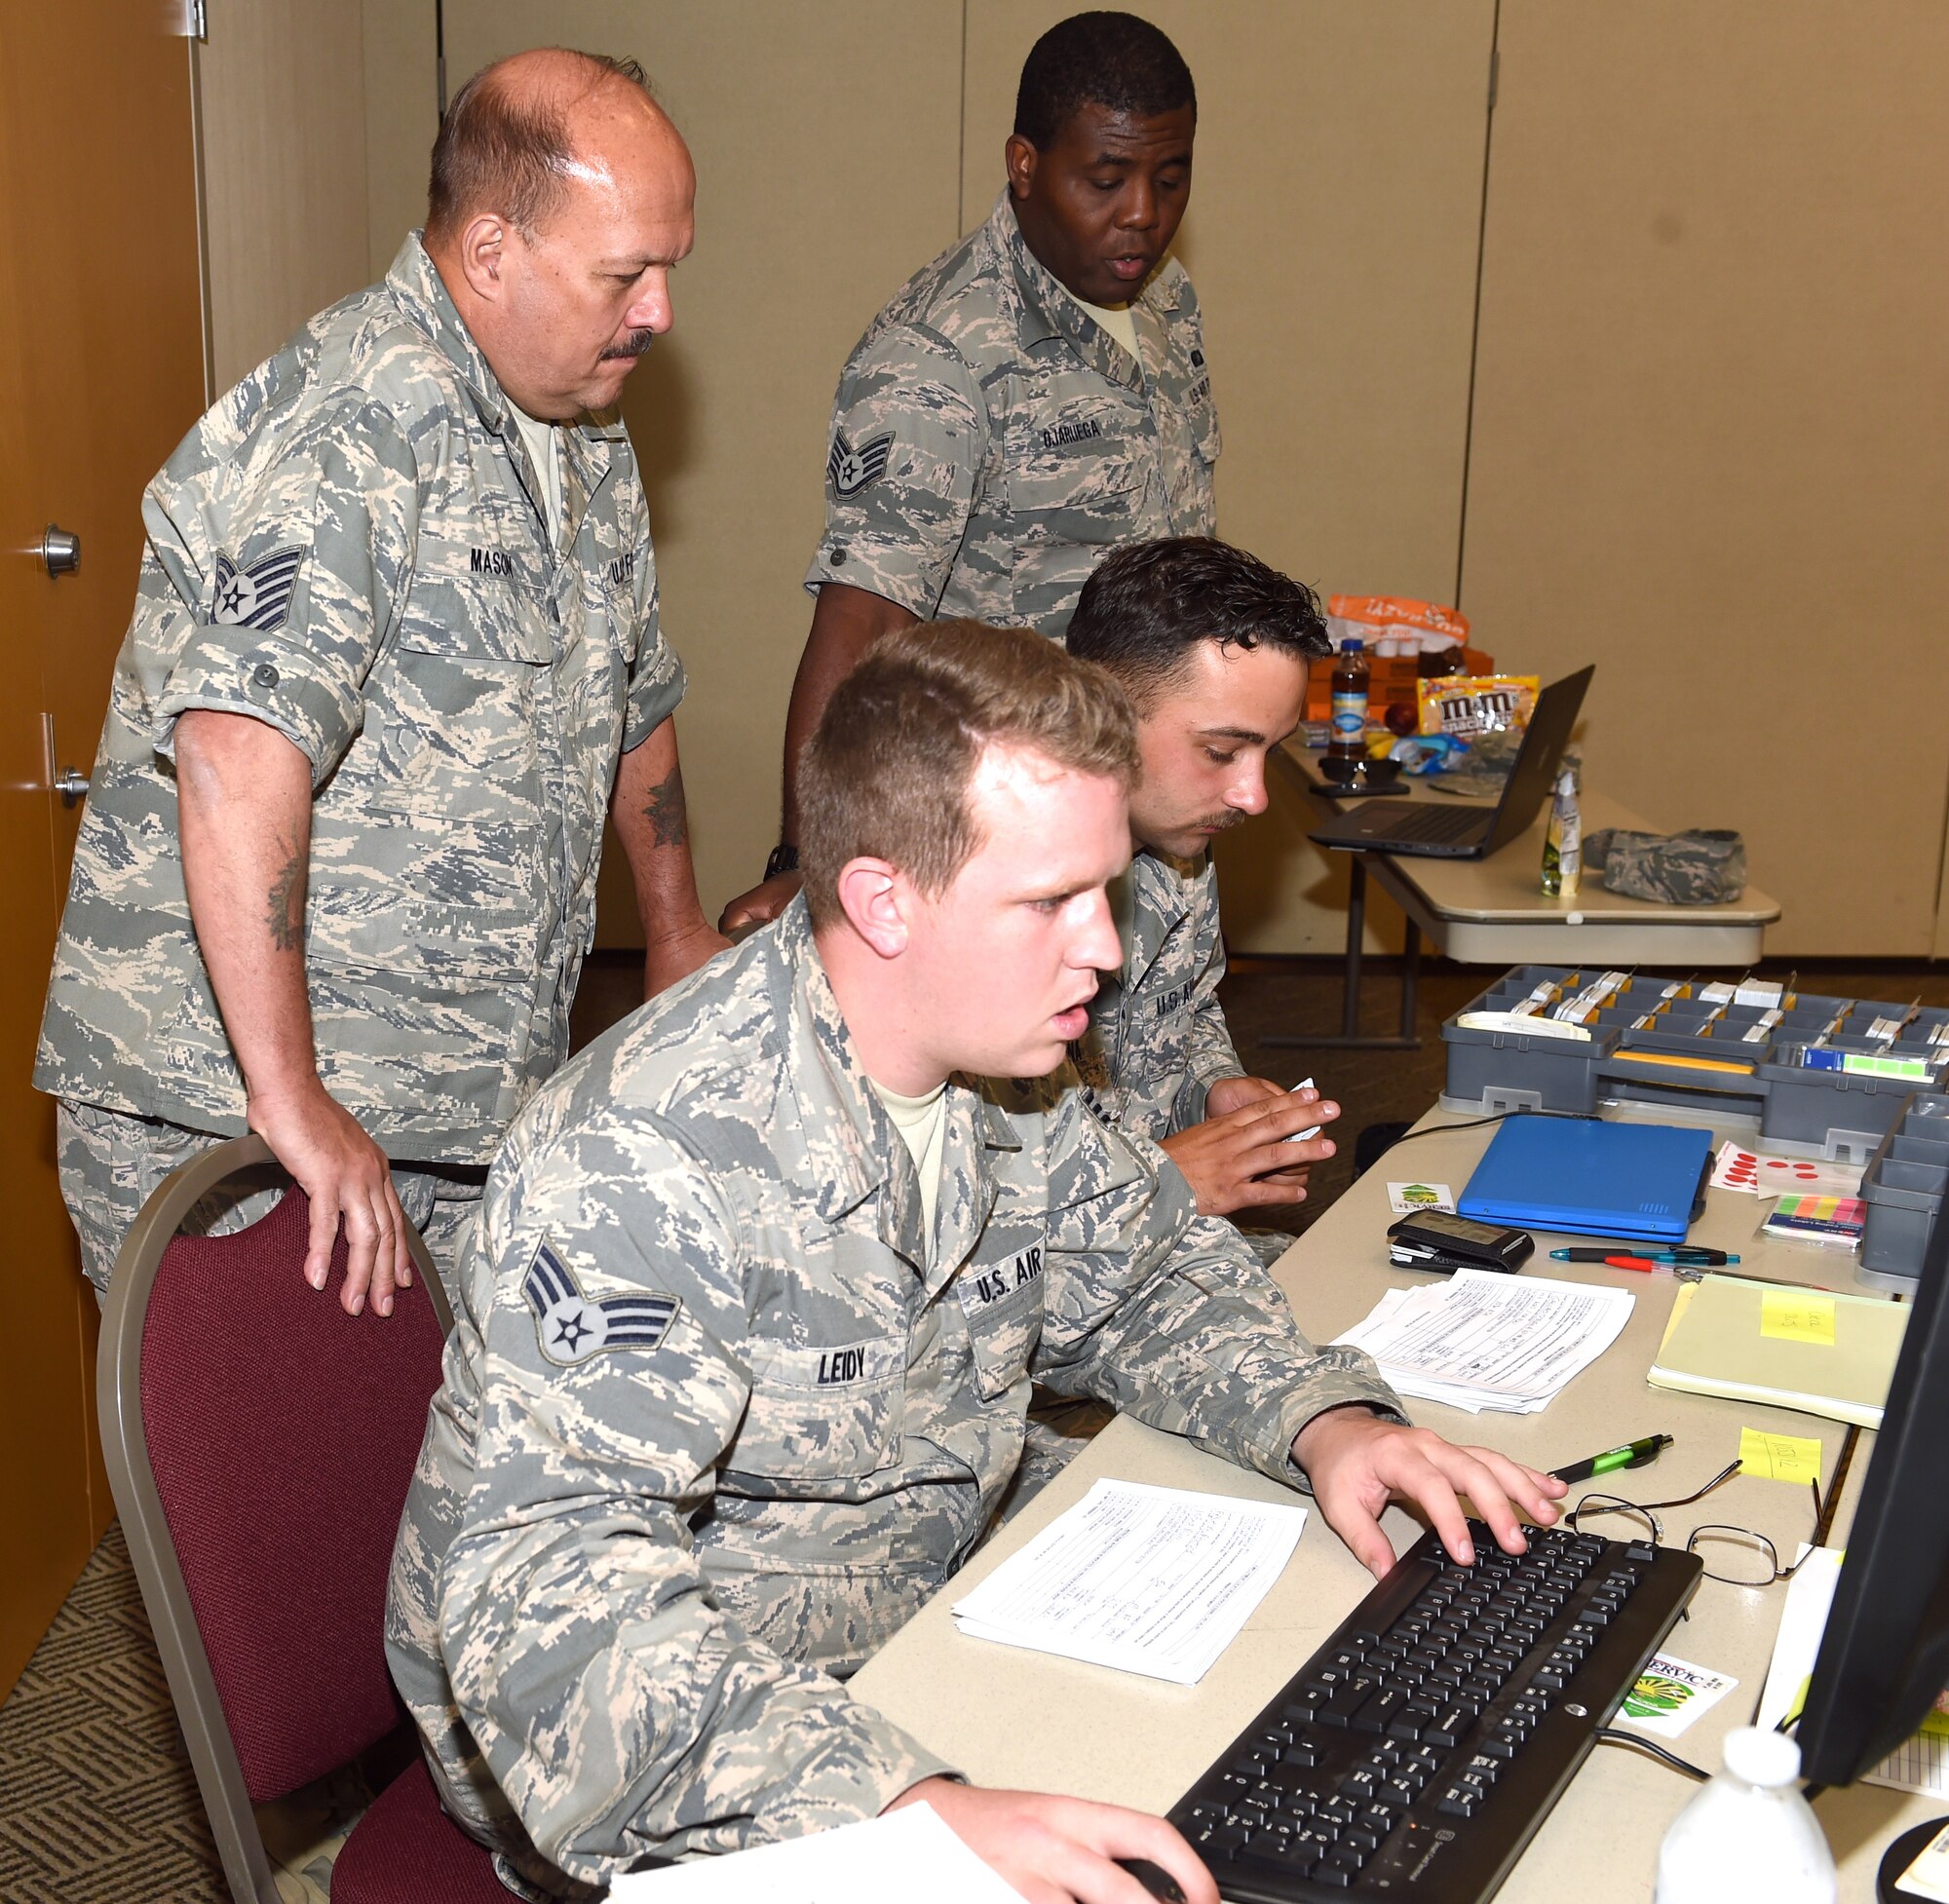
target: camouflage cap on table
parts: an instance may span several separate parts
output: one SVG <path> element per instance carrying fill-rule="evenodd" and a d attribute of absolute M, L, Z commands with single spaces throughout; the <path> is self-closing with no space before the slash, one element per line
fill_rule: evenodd
<path fill-rule="evenodd" d="M 1607 827 L 1587 837 L 1584 847 L 1586 867 L 1600 877 L 1608 890 L 1629 896 L 1673 905 L 1731 904 L 1742 895 L 1747 880 L 1746 854 L 1741 834 L 1732 830 L 1690 830 L 1669 836 Z"/>

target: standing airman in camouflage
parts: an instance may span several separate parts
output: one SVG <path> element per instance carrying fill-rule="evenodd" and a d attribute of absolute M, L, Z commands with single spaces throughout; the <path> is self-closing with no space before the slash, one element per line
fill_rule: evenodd
<path fill-rule="evenodd" d="M 1118 957 L 1103 888 L 1127 860 L 1135 747 L 1129 707 L 1108 677 L 1032 633 L 953 622 L 890 636 L 836 693 L 805 759 L 807 890 L 776 925 L 608 1034 L 543 1089 L 511 1131 L 463 1263 L 460 1312 L 395 1554 L 388 1649 L 449 1811 L 497 1851 L 505 1880 L 530 1896 L 590 1895 L 641 1856 L 727 1852 L 926 1800 L 1008 1879 L 1036 1895 L 1123 1895 L 1107 1858 L 1148 1856 L 1172 1871 L 1192 1904 L 1217 1904 L 1208 1875 L 1164 1821 L 1116 1809 L 960 1785 L 936 1752 L 848 1694 L 843 1680 L 951 1575 L 988 1529 L 1021 1452 L 1030 1381 L 1101 1399 L 1314 1494 L 1324 1516 L 1377 1573 L 1394 1560 L 1376 1517 L 1396 1486 L 1422 1504 L 1457 1552 L 1468 1541 L 1455 1490 L 1466 1489 L 1508 1545 L 1520 1541 L 1510 1500 L 1547 1522 L 1556 1482 L 1408 1427 L 1364 1354 L 1307 1344 L 1280 1293 L 1228 1225 L 1198 1216 L 1184 1179 L 1147 1143 L 1106 1130 L 1071 1092 L 1051 1112 L 1010 1109 L 972 1077 L 1047 1073 L 1085 1028 L 1096 972 Z"/>
<path fill-rule="evenodd" d="M 1192 76 L 1168 38 L 1130 14 L 1090 12 L 1060 22 L 1035 43 L 1021 75 L 1004 190 L 986 223 L 910 280 L 869 325 L 841 376 L 826 467 L 826 527 L 805 581 L 817 603 L 786 720 L 783 839 L 759 887 L 730 903 L 722 924 L 774 917 L 797 886 L 798 817 L 791 770 L 834 685 L 878 636 L 922 618 L 969 616 L 1061 636 L 1086 577 L 1111 548 L 1162 536 L 1212 533 L 1219 435 L 1196 292 L 1169 249 L 1189 199 L 1197 110 Z"/>
<path fill-rule="evenodd" d="M 401 1198 L 441 1259 L 477 1205 L 485 1165 L 514 1115 L 566 1054 L 569 1007 L 590 938 L 605 811 L 628 848 L 650 940 L 646 987 L 669 983 L 718 949 L 695 895 L 672 720 L 685 676 L 662 633 L 645 499 L 627 433 L 612 413 L 629 370 L 670 321 L 668 273 L 691 247 L 694 177 L 686 149 L 632 65 L 553 51 L 491 66 L 457 95 L 436 143 L 428 231 L 409 237 L 383 283 L 325 312 L 209 411 L 146 492 L 147 550 L 83 823 L 34 1080 L 58 1097 L 63 1186 L 97 1291 L 141 1200 L 171 1166 L 221 1135 L 256 1129 L 313 1200 L 309 1277 L 321 1288 L 340 1216 L 351 1247 L 344 1304 L 387 1312 L 407 1269 Z"/>

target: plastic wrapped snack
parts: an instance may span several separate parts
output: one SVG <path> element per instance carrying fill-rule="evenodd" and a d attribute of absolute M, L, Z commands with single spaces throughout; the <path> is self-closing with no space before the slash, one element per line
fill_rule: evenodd
<path fill-rule="evenodd" d="M 1488 733 L 1525 728 L 1540 687 L 1540 675 L 1450 675 L 1418 682 L 1419 732 L 1467 739 Z"/>
<path fill-rule="evenodd" d="M 1466 646 L 1471 626 L 1467 617 L 1455 609 L 1438 604 L 1404 598 L 1335 594 L 1328 601 L 1329 632 L 1336 646 L 1346 638 L 1360 639 L 1370 653 L 1385 655 L 1457 652 Z"/>

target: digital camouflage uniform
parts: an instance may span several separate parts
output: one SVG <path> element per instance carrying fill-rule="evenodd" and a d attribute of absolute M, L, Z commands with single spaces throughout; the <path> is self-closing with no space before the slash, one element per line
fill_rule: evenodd
<path fill-rule="evenodd" d="M 1139 850 L 1130 865 L 1131 928 L 1125 968 L 1104 975 L 1089 1006 L 1090 1028 L 1069 1047 L 1076 1080 L 1098 1116 L 1121 1131 L 1159 1141 L 1205 1119 L 1208 1087 L 1219 1079 L 1244 1076 L 1216 994 L 1226 970 L 1214 863 L 1179 861 Z M 1068 1082 L 1067 1068 L 1053 1075 L 1056 1083 Z"/>
<path fill-rule="evenodd" d="M 1748 865 L 1742 837 L 1735 830 L 1694 829 L 1666 836 L 1609 827 L 1593 834 L 1584 843 L 1586 865 L 1611 891 L 1660 903 L 1682 905 L 1732 904 L 1743 895 Z"/>
<path fill-rule="evenodd" d="M 325 311 L 208 412 L 144 494 L 146 545 L 134 616 L 118 658 L 42 1028 L 35 1084 L 66 1099 L 198 1134 L 244 1131 L 245 1091 L 191 929 L 178 844 L 172 746 L 176 718 L 187 708 L 218 708 L 266 720 L 305 753 L 314 785 L 305 955 L 321 1079 L 393 1158 L 484 1165 L 514 1115 L 566 1054 L 571 998 L 592 933 L 602 827 L 620 752 L 642 742 L 678 704 L 684 674 L 661 636 L 647 510 L 626 430 L 613 420 L 564 428 L 560 545 L 550 546 L 539 482 L 502 391 L 414 235 L 382 283 Z M 153 1131 L 133 1122 L 116 1156 L 140 1153 Z"/>
<path fill-rule="evenodd" d="M 826 472 L 826 528 L 805 582 L 810 590 L 834 581 L 878 593 L 923 619 L 962 616 L 1061 635 L 1086 579 L 1113 546 L 1164 537 L 1214 533 L 1213 468 L 1221 447 L 1196 295 L 1182 267 L 1167 259 L 1131 303 L 1141 364 L 1100 328 L 1026 247 L 1006 189 L 987 222 L 912 279 L 874 320 L 841 374 Z"/>
<path fill-rule="evenodd" d="M 1398 1407 L 1362 1353 L 1304 1342 L 1280 1293 L 1225 1225 L 1196 1217 L 1183 1179 L 1149 1148 L 1108 1134 L 1070 1092 L 1052 1113 L 1006 1111 L 991 1097 L 952 1084 L 934 1247 L 926 1247 L 913 1161 L 860 1068 L 798 899 L 777 923 L 616 1028 L 543 1090 L 509 1134 L 463 1261 L 462 1304 L 395 1556 L 388 1650 L 450 1809 L 541 1885 L 602 1885 L 639 1856 L 729 1851 L 870 1815 L 943 1762 L 845 1691 L 841 1682 L 949 1578 L 988 1527 L 1019 1458 L 1030 1380 L 1116 1406 L 1297 1486 L 1288 1447 L 1318 1411 L 1344 1402 Z"/>

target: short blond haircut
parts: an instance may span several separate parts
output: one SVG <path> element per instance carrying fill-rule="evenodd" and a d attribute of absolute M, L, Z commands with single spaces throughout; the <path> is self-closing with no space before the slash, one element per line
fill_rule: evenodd
<path fill-rule="evenodd" d="M 1064 770 L 1116 779 L 1127 792 L 1140 774 L 1135 716 L 1122 689 L 1107 671 L 1031 631 L 953 620 L 915 626 L 879 641 L 836 689 L 798 762 L 801 863 L 808 905 L 816 924 L 839 919 L 838 875 L 850 860 L 863 857 L 888 860 L 931 897 L 944 891 L 983 839 L 968 804 L 968 789 L 985 749 L 997 744 L 1032 750 Z"/>

